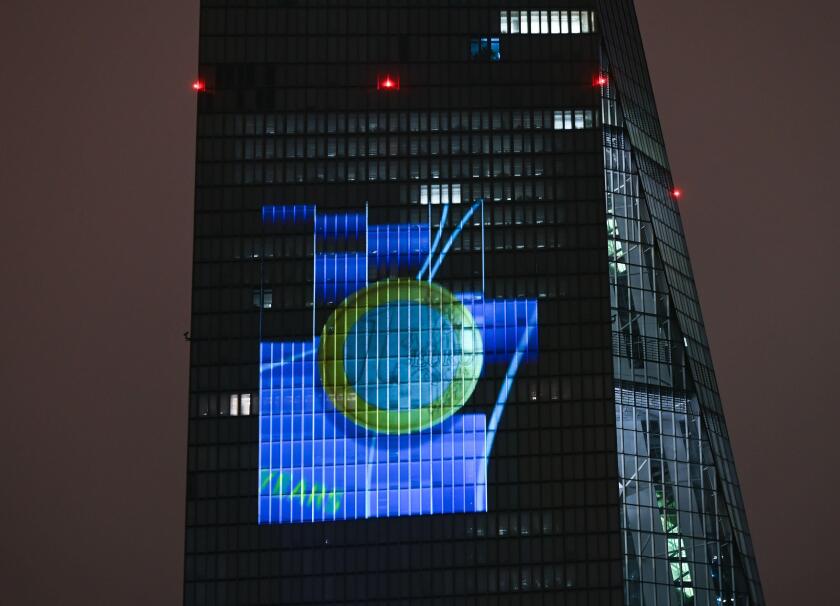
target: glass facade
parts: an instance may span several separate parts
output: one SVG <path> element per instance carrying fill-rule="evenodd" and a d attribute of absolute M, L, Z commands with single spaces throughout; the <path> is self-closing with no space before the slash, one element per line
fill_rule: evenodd
<path fill-rule="evenodd" d="M 500 604 L 661 605 L 763 604 L 677 212 L 668 194 L 672 185 L 643 64 L 630 64 L 622 45 L 638 42 L 631 3 L 559 2 L 545 8 L 517 2 L 291 2 L 202 0 L 198 116 L 184 604 Z"/>
<path fill-rule="evenodd" d="M 722 503 L 714 461 L 686 361 L 685 342 L 672 309 L 672 304 L 634 160 L 634 154 L 609 85 L 603 87 L 604 116 L 613 116 L 604 127 L 605 184 L 613 334 L 617 435 L 626 589 L 627 603 L 652 604 L 724 604 L 747 603 L 749 588 L 736 576 L 731 525 Z"/>

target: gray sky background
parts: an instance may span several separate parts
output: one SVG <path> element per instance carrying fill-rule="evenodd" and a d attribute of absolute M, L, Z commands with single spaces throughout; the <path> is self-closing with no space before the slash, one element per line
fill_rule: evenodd
<path fill-rule="evenodd" d="M 0 602 L 16 605 L 179 604 L 181 595 L 188 351 L 182 335 L 189 325 L 195 102 L 190 86 L 196 70 L 198 2 L 5 0 L 0 16 L 0 203 L 0 320 L 2 324 L 0 456 Z M 684 191 L 681 207 L 766 594 L 771 605 L 834 603 L 838 532 L 836 351 L 838 291 L 836 228 L 840 212 L 833 178 L 838 172 L 838 3 L 822 0 L 807 3 L 637 0 L 640 21 L 676 181 Z"/>

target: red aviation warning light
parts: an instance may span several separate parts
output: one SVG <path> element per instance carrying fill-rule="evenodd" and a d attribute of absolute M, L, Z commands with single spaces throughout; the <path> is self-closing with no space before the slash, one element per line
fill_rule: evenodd
<path fill-rule="evenodd" d="M 204 81 L 200 79 L 196 79 L 192 84 L 192 87 L 194 91 L 199 92 L 204 92 L 206 89 L 206 85 Z"/>
<path fill-rule="evenodd" d="M 396 90 L 400 90 L 400 81 L 399 76 L 393 77 L 389 74 L 385 75 L 377 78 L 377 90 L 384 90 L 389 91 Z"/>
<path fill-rule="evenodd" d="M 605 86 L 608 82 L 608 78 L 606 74 L 600 73 L 593 77 L 593 86 Z"/>
<path fill-rule="evenodd" d="M 682 190 L 678 188 L 674 188 L 671 193 L 672 193 L 672 195 L 675 200 L 679 200 L 682 196 Z"/>

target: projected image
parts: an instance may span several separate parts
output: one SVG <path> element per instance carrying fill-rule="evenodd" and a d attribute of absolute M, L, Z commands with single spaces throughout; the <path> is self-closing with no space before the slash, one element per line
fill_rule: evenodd
<path fill-rule="evenodd" d="M 272 206 L 263 208 L 263 221 L 282 233 L 284 228 L 311 229 L 316 249 L 311 262 L 315 308 L 329 311 L 319 327 L 314 319 L 311 340 L 261 342 L 260 403 L 259 523 L 312 522 L 358 518 L 487 511 L 487 473 L 494 438 L 519 366 L 537 355 L 537 301 L 485 299 L 482 292 L 454 292 L 434 280 L 454 243 L 485 202 L 480 200 L 463 209 L 459 224 L 448 227 L 446 205 L 434 229 L 428 224 L 367 225 L 367 213 L 322 214 L 313 206 Z M 479 401 L 477 388 L 491 367 L 499 386 L 495 400 Z M 340 239 L 354 252 L 331 252 Z M 368 276 L 385 274 L 389 277 L 373 282 Z"/>

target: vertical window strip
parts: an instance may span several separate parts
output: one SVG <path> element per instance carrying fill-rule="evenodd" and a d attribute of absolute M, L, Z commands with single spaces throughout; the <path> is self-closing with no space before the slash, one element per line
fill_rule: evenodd
<path fill-rule="evenodd" d="M 581 33 L 581 26 L 580 11 L 572 11 L 570 14 L 570 33 L 577 34 Z"/>

